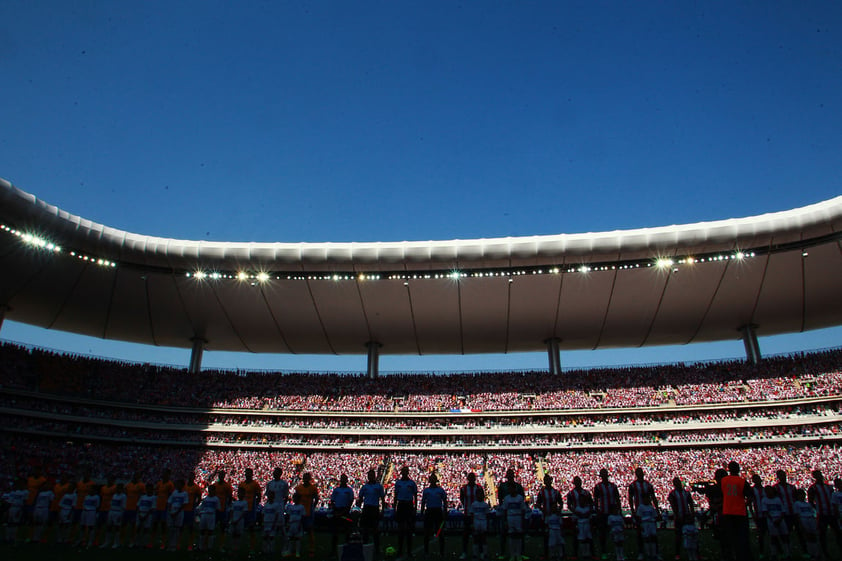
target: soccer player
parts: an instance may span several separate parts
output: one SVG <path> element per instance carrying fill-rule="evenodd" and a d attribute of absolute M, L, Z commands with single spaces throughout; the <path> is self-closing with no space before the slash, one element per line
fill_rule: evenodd
<path fill-rule="evenodd" d="M 116 490 L 115 478 L 112 474 L 107 477 L 107 483 L 100 488 L 100 493 L 101 501 L 97 515 L 97 534 L 104 534 L 106 529 L 108 514 L 110 510 L 112 497 Z"/>
<path fill-rule="evenodd" d="M 816 561 L 821 558 L 821 554 L 818 541 L 817 515 L 816 510 L 811 503 L 806 502 L 806 492 L 802 489 L 796 489 L 794 495 L 795 501 L 793 504 L 793 509 L 798 520 L 800 528 L 806 544 L 806 551 L 812 560 Z"/>
<path fill-rule="evenodd" d="M 823 474 L 820 470 L 815 470 L 811 473 L 815 482 L 808 488 L 807 493 L 808 502 L 815 508 L 817 515 L 817 526 L 819 542 L 825 558 L 829 558 L 827 546 L 827 532 L 828 526 L 836 532 L 838 531 L 838 521 L 833 510 L 832 503 L 833 487 L 829 485 L 825 482 Z"/>
<path fill-rule="evenodd" d="M 624 552 L 625 522 L 619 508 L 618 508 L 607 517 L 607 522 L 614 546 L 615 556 L 617 561 L 624 561 L 625 557 Z"/>
<path fill-rule="evenodd" d="M 796 489 L 795 486 L 787 482 L 787 473 L 783 470 L 776 471 L 776 477 L 778 481 L 775 485 L 778 494 L 784 506 L 784 518 L 788 528 L 788 532 L 789 536 L 795 534 L 801 546 L 802 551 L 806 550 L 806 545 L 798 523 L 797 517 L 794 511 L 794 504 L 795 500 L 794 495 Z"/>
<path fill-rule="evenodd" d="M 640 467 L 635 468 L 635 480 L 628 486 L 628 498 L 630 507 L 632 512 L 636 530 L 638 551 L 638 559 L 642 558 L 644 554 L 644 537 L 642 533 L 641 522 L 637 515 L 639 508 L 643 503 L 644 497 L 649 499 L 649 505 L 658 512 L 659 508 L 653 485 L 644 479 L 644 470 Z M 657 542 L 655 539 L 654 543 L 657 551 Z"/>
<path fill-rule="evenodd" d="M 59 502 L 58 519 L 58 529 L 56 539 L 56 543 L 63 544 L 69 543 L 71 529 L 73 522 L 73 513 L 75 505 L 77 501 L 76 486 L 75 482 L 69 482 L 69 486 Z"/>
<path fill-rule="evenodd" d="M 595 521 L 600 544 L 600 550 L 602 554 L 607 554 L 606 542 L 607 540 L 607 518 L 616 508 L 620 506 L 620 497 L 618 488 L 614 483 L 609 480 L 609 475 L 606 468 L 602 468 L 599 473 L 600 480 L 593 489 L 593 503 L 596 513 L 596 517 Z"/>
<path fill-rule="evenodd" d="M 7 493 L 3 497 L 8 506 L 6 522 L 6 537 L 8 542 L 16 546 L 18 539 L 19 528 L 23 521 L 25 504 L 29 494 L 27 488 L 27 481 L 21 478 L 15 482 L 13 490 Z"/>
<path fill-rule="evenodd" d="M 463 551 L 460 557 L 463 560 L 469 558 L 469 553 L 468 546 L 470 537 L 473 532 L 473 516 L 471 510 L 472 505 L 475 501 L 484 499 L 484 491 L 482 487 L 476 484 L 476 474 L 472 472 L 466 474 L 467 483 L 461 487 L 459 492 L 460 504 L 462 508 L 463 520 L 463 532 L 462 543 Z"/>
<path fill-rule="evenodd" d="M 668 496 L 668 501 L 672 510 L 674 519 L 674 544 L 675 558 L 680 560 L 680 548 L 683 541 L 684 534 L 683 527 L 688 524 L 695 524 L 695 505 L 691 494 L 684 486 L 680 478 L 676 476 L 673 480 L 673 487 Z"/>
<path fill-rule="evenodd" d="M 196 511 L 201 499 L 202 489 L 195 481 L 195 476 L 191 473 L 183 490 L 188 494 L 188 499 L 183 508 L 184 516 L 182 531 L 187 533 L 187 550 L 192 551 L 195 538 Z"/>
<path fill-rule="evenodd" d="M 590 504 L 593 504 L 593 500 L 590 492 L 582 487 L 582 479 L 578 476 L 574 476 L 573 481 L 574 487 L 567 493 L 566 498 L 569 512 L 575 512 L 575 510 L 578 506 L 582 497 L 587 497 Z M 577 533 L 574 528 L 572 539 L 572 557 L 577 557 L 578 553 L 578 546 Z"/>
<path fill-rule="evenodd" d="M 836 531 L 837 547 L 842 549 L 842 478 L 836 478 L 834 481 L 835 490 L 831 498 L 832 509 L 836 522 Z"/>
<path fill-rule="evenodd" d="M 767 531 L 765 518 L 762 514 L 762 503 L 765 496 L 765 489 L 762 483 L 762 479 L 759 474 L 755 473 L 751 477 L 752 484 L 751 488 L 752 494 L 751 498 L 748 504 L 749 513 L 755 522 L 758 547 L 759 555 L 763 556 L 765 549 Z"/>
<path fill-rule="evenodd" d="M 85 545 L 89 548 L 93 546 L 95 541 L 98 510 L 101 502 L 101 498 L 98 493 L 99 489 L 95 486 L 89 486 L 88 493 L 83 500 L 82 510 L 80 520 L 80 527 L 82 532 L 82 536 L 80 540 L 80 545 Z"/>
<path fill-rule="evenodd" d="M 581 558 L 586 559 L 591 556 L 593 541 L 591 526 L 591 517 L 593 513 L 592 500 L 590 496 L 585 495 L 580 498 L 578 505 L 573 513 L 576 520 L 576 538 L 578 546 L 578 553 Z"/>
<path fill-rule="evenodd" d="M 647 561 L 654 561 L 658 558 L 657 545 L 657 521 L 660 515 L 658 510 L 653 506 L 649 495 L 643 494 L 641 497 L 641 503 L 637 508 L 635 514 L 639 522 L 639 531 L 643 541 L 643 553 Z"/>
<path fill-rule="evenodd" d="M 301 483 L 295 487 L 293 497 L 298 496 L 300 505 L 304 508 L 304 515 L 301 521 L 302 525 L 302 530 L 308 534 L 309 538 L 309 549 L 312 556 L 315 551 L 315 547 L 314 526 L 315 512 L 319 499 L 318 488 L 313 482 L 311 473 L 307 472 L 303 474 Z"/>
<path fill-rule="evenodd" d="M 447 495 L 443 488 L 438 485 L 438 476 L 433 472 L 429 477 L 429 485 L 422 493 L 421 505 L 420 509 L 422 518 L 424 522 L 424 551 L 425 555 L 429 555 L 429 543 L 431 535 L 435 535 L 439 540 L 439 546 L 440 556 L 444 556 L 445 543 L 443 531 L 445 511 L 447 507 Z"/>
<path fill-rule="evenodd" d="M 306 516 L 306 509 L 302 503 L 301 505 L 302 495 L 297 493 L 293 493 L 293 502 L 287 506 L 288 527 L 286 532 L 291 544 L 291 548 L 294 552 L 295 557 L 300 557 L 301 544 L 301 540 L 304 530 L 304 525 L 303 521 Z"/>
<path fill-rule="evenodd" d="M 683 541 L 683 546 L 688 558 L 688 561 L 698 561 L 700 557 L 699 554 L 699 531 L 695 524 L 695 521 L 691 521 L 682 527 Z"/>
<path fill-rule="evenodd" d="M 515 480 L 515 473 L 513 468 L 508 468 L 506 472 L 504 481 L 499 484 L 497 491 L 498 504 L 502 504 L 503 500 L 510 495 L 510 488 L 515 487 L 515 495 L 520 495 L 525 497 L 525 493 L 521 484 Z M 500 555 L 505 556 L 507 552 L 506 544 L 508 531 L 506 526 L 507 520 L 505 515 L 500 522 L 499 526 L 500 534 Z"/>
<path fill-rule="evenodd" d="M 42 488 L 38 493 L 35 498 L 33 505 L 33 537 L 34 541 L 39 542 L 42 540 L 45 530 L 49 522 L 50 512 L 50 507 L 55 498 L 55 494 L 46 481 L 42 484 Z"/>
<path fill-rule="evenodd" d="M 212 549 L 214 544 L 214 538 L 217 522 L 217 516 L 221 508 L 221 502 L 217 495 L 216 485 L 212 484 L 208 488 L 208 494 L 200 504 L 198 508 L 200 515 L 200 521 L 199 528 L 200 534 L 199 551 L 208 551 Z"/>
<path fill-rule="evenodd" d="M 75 486 L 70 482 L 67 474 L 62 474 L 59 481 L 54 485 L 53 490 L 55 497 L 50 507 L 50 524 L 57 525 L 58 521 L 58 512 L 59 514 L 61 500 L 66 493 L 70 490 L 71 486 Z"/>
<path fill-rule="evenodd" d="M 127 497 L 123 483 L 117 483 L 114 492 L 111 497 L 109 511 L 107 514 L 106 527 L 104 542 L 101 548 L 107 548 L 110 544 L 113 549 L 119 548 L 120 544 L 120 533 L 123 525 L 125 508 Z"/>
<path fill-rule="evenodd" d="M 488 520 L 489 514 L 491 509 L 483 494 L 482 498 L 478 496 L 472 504 L 470 510 L 473 521 L 473 544 L 474 556 L 485 560 L 488 553 L 487 548 Z"/>
<path fill-rule="evenodd" d="M 509 495 L 504 498 L 501 506 L 504 511 L 508 536 L 509 561 L 521 561 L 523 558 L 524 519 L 528 511 L 524 495 L 519 493 L 518 487 L 514 485 L 509 485 L 508 488 Z"/>
<path fill-rule="evenodd" d="M 344 534 L 343 543 L 347 542 L 348 534 L 351 526 L 350 511 L 354 501 L 354 490 L 348 486 L 348 476 L 343 473 L 340 477 L 339 485 L 332 490 L 328 505 L 332 515 L 332 546 L 331 551 L 336 551 L 338 543 L 338 535 L 341 531 Z"/>
<path fill-rule="evenodd" d="M 155 510 L 153 516 L 152 541 L 154 545 L 155 535 L 160 532 L 160 548 L 165 550 L 167 539 L 167 504 L 169 497 L 174 490 L 174 484 L 170 479 L 171 473 L 169 468 L 164 468 L 161 477 L 155 486 L 156 501 Z"/>
<path fill-rule="evenodd" d="M 357 506 L 362 506 L 362 510 L 360 518 L 360 527 L 364 543 L 371 539 L 374 545 L 375 552 L 379 552 L 379 524 L 381 508 L 385 509 L 385 491 L 382 485 L 377 481 L 375 469 L 370 469 L 367 474 L 367 483 L 360 488 L 357 499 Z"/>
<path fill-rule="evenodd" d="M 273 493 L 273 501 L 280 506 L 281 518 L 283 518 L 289 498 L 289 483 L 282 478 L 282 471 L 280 467 L 276 467 L 273 471 L 273 480 L 267 483 L 265 491 L 268 500 L 269 492 Z M 282 519 L 277 527 L 277 531 L 280 535 L 280 539 L 282 544 L 282 555 L 288 554 L 288 543 L 286 537 L 286 532 L 285 525 Z"/>
<path fill-rule="evenodd" d="M 406 545 L 406 552 L 412 552 L 412 540 L 417 509 L 417 485 L 409 476 L 409 466 L 403 466 L 400 471 L 400 478 L 394 483 L 394 494 L 395 516 L 398 534 L 398 557 L 403 557 L 404 547 Z"/>
<path fill-rule="evenodd" d="M 134 543 L 136 536 L 136 527 L 138 500 L 146 492 L 146 484 L 141 481 L 139 472 L 135 471 L 132 476 L 130 482 L 125 485 L 126 501 L 124 516 L 124 521 L 127 533 L 130 532 L 131 536 L 126 538 L 129 543 Z"/>
<path fill-rule="evenodd" d="M 26 522 L 29 523 L 33 521 L 34 507 L 35 500 L 38 494 L 43 490 L 43 486 L 47 483 L 47 479 L 37 467 L 27 479 L 27 496 L 25 502 L 25 506 L 24 513 Z"/>
<path fill-rule="evenodd" d="M 245 477 L 244 481 L 238 486 L 244 490 L 244 500 L 247 502 L 248 508 L 244 516 L 245 529 L 249 532 L 251 549 L 255 549 L 255 536 L 254 531 L 257 518 L 257 511 L 260 504 L 261 496 L 262 492 L 260 484 L 253 479 L 253 468 L 246 468 L 244 473 Z"/>
<path fill-rule="evenodd" d="M 283 508 L 282 503 L 275 501 L 275 496 L 274 491 L 270 489 L 266 495 L 266 502 L 263 507 L 263 552 L 266 554 L 272 554 L 275 550 L 275 543 L 278 529 L 283 519 Z"/>
<path fill-rule="evenodd" d="M 246 491 L 242 486 L 237 489 L 237 499 L 231 503 L 230 508 L 229 530 L 232 537 L 232 548 L 235 553 L 239 552 L 241 539 L 243 533 L 246 525 L 246 521 L 248 510 L 248 503 L 246 499 Z"/>
<path fill-rule="evenodd" d="M 562 532 L 562 520 L 560 514 L 560 507 L 555 506 L 550 513 L 545 519 L 544 522 L 547 529 L 547 545 L 548 553 L 547 558 L 553 561 L 561 561 L 564 556 L 564 540 Z"/>
<path fill-rule="evenodd" d="M 764 525 L 770 542 L 770 553 L 773 561 L 783 557 L 790 558 L 788 534 L 788 528 L 784 516 L 784 506 L 777 492 L 777 487 L 769 486 L 764 489 L 765 495 L 761 501 L 760 508 L 760 514 L 764 521 Z"/>
<path fill-rule="evenodd" d="M 536 506 L 540 509 L 542 516 L 544 532 L 544 558 L 549 557 L 549 536 L 546 522 L 550 515 L 556 510 L 563 508 L 563 502 L 560 494 L 552 485 L 553 478 L 549 474 L 545 474 L 543 480 L 544 484 L 543 488 L 539 491 L 536 502 Z"/>
<path fill-rule="evenodd" d="M 189 495 L 185 490 L 185 484 L 184 480 L 177 480 L 174 484 L 175 489 L 168 498 L 167 505 L 167 526 L 169 537 L 169 543 L 168 547 L 169 551 L 177 551 L 181 532 L 184 525 L 184 520 L 186 515 L 185 508 L 190 499 Z"/>
<path fill-rule="evenodd" d="M 721 484 L 723 496 L 721 526 L 722 532 L 723 548 L 727 560 L 731 556 L 737 561 L 750 561 L 752 557 L 749 541 L 749 534 L 747 510 L 747 502 L 751 499 L 752 491 L 747 481 L 740 476 L 740 466 L 735 460 L 728 463 L 729 475 L 723 478 Z"/>
<path fill-rule="evenodd" d="M 225 471 L 220 470 L 216 472 L 217 481 L 214 483 L 216 490 L 216 495 L 219 501 L 219 509 L 216 522 L 221 531 L 220 538 L 220 547 L 224 546 L 225 539 L 225 535 L 227 531 L 229 518 L 229 505 L 233 499 L 233 488 L 231 484 L 225 480 L 226 475 Z"/>
<path fill-rule="evenodd" d="M 156 502 L 155 490 L 155 483 L 152 480 L 145 485 L 144 494 L 139 497 L 137 504 L 134 537 L 131 548 L 136 546 L 143 547 L 152 548 L 153 544 L 149 540 L 153 525 L 154 514 Z"/>

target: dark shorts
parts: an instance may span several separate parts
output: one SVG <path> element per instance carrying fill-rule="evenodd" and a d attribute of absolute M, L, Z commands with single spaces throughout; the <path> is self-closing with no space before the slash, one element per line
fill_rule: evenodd
<path fill-rule="evenodd" d="M 424 526 L 425 530 L 438 530 L 444 519 L 443 509 L 439 508 L 429 508 L 425 510 L 424 519 Z"/>
<path fill-rule="evenodd" d="M 314 513 L 310 513 L 312 514 L 302 516 L 302 528 L 306 531 L 311 531 L 314 526 L 315 517 Z"/>
<path fill-rule="evenodd" d="M 360 527 L 371 530 L 376 530 L 378 527 L 380 514 L 378 506 L 363 506 L 360 519 Z"/>
<path fill-rule="evenodd" d="M 124 510 L 124 523 L 127 525 L 134 525 L 136 521 L 137 515 L 137 510 Z"/>
<path fill-rule="evenodd" d="M 412 502 L 406 501 L 399 501 L 396 506 L 395 517 L 396 521 L 399 525 L 403 524 L 408 525 L 414 525 L 415 521 L 416 511 Z"/>

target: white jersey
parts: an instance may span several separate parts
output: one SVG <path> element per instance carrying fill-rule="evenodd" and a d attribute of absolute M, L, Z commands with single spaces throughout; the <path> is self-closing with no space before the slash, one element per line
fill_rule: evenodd
<path fill-rule="evenodd" d="M 51 490 L 46 490 L 38 493 L 34 502 L 34 509 L 37 513 L 40 509 L 48 513 L 50 505 L 55 498 L 55 493 Z"/>
<path fill-rule="evenodd" d="M 123 522 L 123 518 L 127 499 L 126 493 L 120 493 L 112 496 L 112 498 L 107 520 L 108 525 L 113 526 L 121 526 Z"/>
<path fill-rule="evenodd" d="M 266 496 L 271 490 L 274 494 L 274 502 L 283 506 L 285 506 L 288 501 L 289 495 L 289 483 L 282 479 L 280 480 L 273 480 L 267 483 L 266 488 Z"/>
<path fill-rule="evenodd" d="M 217 513 L 220 507 L 220 499 L 216 496 L 209 496 L 203 499 L 198 508 L 200 519 L 200 530 L 211 531 L 216 528 Z"/>
<path fill-rule="evenodd" d="M 303 529 L 302 521 L 305 515 L 305 507 L 301 504 L 293 504 L 295 503 L 287 505 L 288 525 L 288 532 L 287 530 L 288 537 L 292 539 L 302 537 Z"/>
<path fill-rule="evenodd" d="M 59 524 L 72 524 L 72 513 L 75 505 L 78 499 L 78 494 L 74 491 L 65 494 L 59 502 Z"/>
<path fill-rule="evenodd" d="M 167 523 L 176 528 L 183 526 L 184 516 L 184 508 L 189 500 L 189 494 L 185 491 L 180 491 L 176 490 L 171 493 L 167 501 L 167 510 L 169 515 Z"/>
<path fill-rule="evenodd" d="M 767 530 L 770 536 L 783 536 L 788 534 L 788 528 L 784 516 L 784 506 L 780 497 L 763 497 L 760 507 L 762 515 L 767 522 Z"/>
<path fill-rule="evenodd" d="M 507 495 L 502 502 L 502 507 L 505 513 L 508 530 L 509 534 L 519 534 L 523 532 L 523 524 L 524 518 L 529 511 L 526 506 L 523 495 Z"/>
<path fill-rule="evenodd" d="M 641 529 L 641 535 L 645 538 L 652 538 L 656 536 L 657 532 L 657 517 L 658 513 L 656 509 L 650 505 L 643 504 L 638 507 L 637 515 L 640 521 Z"/>
<path fill-rule="evenodd" d="M 699 529 L 693 524 L 687 524 L 682 527 L 683 547 L 688 551 L 697 551 L 699 544 Z"/>
<path fill-rule="evenodd" d="M 484 501 L 476 500 L 470 505 L 470 512 L 473 517 L 473 530 L 475 534 L 485 534 L 488 530 L 488 516 L 490 512 L 490 507 L 488 503 Z"/>
<path fill-rule="evenodd" d="M 817 532 L 817 522 L 816 511 L 814 507 L 808 503 L 801 501 L 796 501 L 793 505 L 794 514 L 797 516 L 801 528 L 806 535 L 815 535 Z"/>
<path fill-rule="evenodd" d="M 592 540 L 591 521 L 591 516 L 592 512 L 590 507 L 580 506 L 574 509 L 574 515 L 576 516 L 577 530 L 577 540 L 581 542 Z"/>
<path fill-rule="evenodd" d="M 282 508 L 281 503 L 275 502 L 267 503 L 263 508 L 263 527 L 265 535 L 274 535 L 275 532 L 282 518 Z"/>
<path fill-rule="evenodd" d="M 612 514 L 608 516 L 606 521 L 614 543 L 623 543 L 624 541 L 625 522 L 621 514 Z"/>
<path fill-rule="evenodd" d="M 544 520 L 547 527 L 548 534 L 547 538 L 548 547 L 556 547 L 564 544 L 564 540 L 562 532 L 562 520 L 560 514 L 553 512 Z"/>

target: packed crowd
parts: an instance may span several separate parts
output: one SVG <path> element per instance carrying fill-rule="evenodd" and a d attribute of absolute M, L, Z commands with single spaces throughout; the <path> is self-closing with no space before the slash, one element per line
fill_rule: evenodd
<path fill-rule="evenodd" d="M 508 469 L 512 469 L 528 494 L 534 498 L 544 474 L 552 474 L 558 487 L 571 486 L 574 475 L 581 477 L 585 485 L 592 487 L 598 482 L 598 469 L 608 466 L 619 483 L 630 482 L 635 468 L 644 467 L 659 499 L 665 501 L 675 476 L 687 482 L 709 480 L 714 470 L 733 458 L 739 461 L 747 475 L 760 474 L 764 481 L 770 481 L 777 469 L 788 472 L 790 482 L 802 488 L 809 485 L 811 469 L 819 469 L 828 474 L 842 474 L 842 450 L 838 445 L 737 447 L 710 447 L 691 449 L 642 449 L 552 452 L 545 455 L 504 453 L 476 453 L 397 454 L 299 452 L 242 449 L 224 450 L 203 448 L 116 444 L 104 442 L 78 443 L 67 439 L 25 436 L 1 433 L 0 444 L 6 453 L 0 456 L 0 480 L 6 488 L 17 478 L 37 469 L 53 480 L 65 475 L 76 477 L 86 472 L 96 481 L 105 481 L 110 475 L 125 482 L 135 471 L 145 480 L 156 477 L 162 466 L 184 476 L 194 474 L 198 482 L 209 482 L 220 469 L 236 479 L 249 467 L 253 469 L 255 480 L 262 484 L 271 480 L 274 467 L 280 467 L 287 479 L 296 480 L 303 471 L 310 471 L 322 496 L 328 496 L 342 473 L 348 474 L 352 486 L 360 486 L 368 469 L 375 469 L 388 490 L 398 476 L 398 468 L 408 466 L 412 477 L 424 482 L 431 473 L 436 473 L 451 502 L 458 500 L 455 491 L 463 482 L 465 472 L 478 474 L 478 483 L 492 489 Z"/>
<path fill-rule="evenodd" d="M 356 375 L 300 373 L 262 373 L 205 371 L 192 375 L 182 369 L 89 358 L 5 344 L 0 346 L 0 385 L 8 387 L 124 402 L 209 408 L 264 409 L 312 411 L 428 411 L 475 410 L 482 411 L 594 409 L 660 406 L 665 404 L 732 403 L 838 395 L 842 382 L 842 350 L 763 359 L 756 366 L 742 361 L 569 371 L 554 377 L 544 372 L 508 372 L 504 373 L 384 375 L 374 381 Z"/>

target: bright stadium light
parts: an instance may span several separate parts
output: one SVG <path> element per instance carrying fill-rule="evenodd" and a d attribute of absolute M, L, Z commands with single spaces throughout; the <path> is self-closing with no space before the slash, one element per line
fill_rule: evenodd
<path fill-rule="evenodd" d="M 257 279 L 260 283 L 264 283 L 268 281 L 270 277 L 270 275 L 266 272 L 258 272 L 256 277 Z"/>

